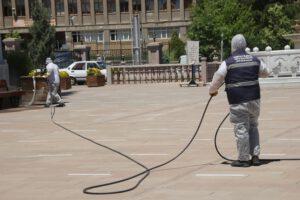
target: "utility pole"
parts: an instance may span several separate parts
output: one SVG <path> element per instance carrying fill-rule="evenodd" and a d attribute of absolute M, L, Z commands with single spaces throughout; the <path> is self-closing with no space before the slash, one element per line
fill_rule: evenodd
<path fill-rule="evenodd" d="M 224 44 L 223 39 L 224 35 L 222 32 L 221 37 L 221 63 L 223 60 L 223 46 Z"/>

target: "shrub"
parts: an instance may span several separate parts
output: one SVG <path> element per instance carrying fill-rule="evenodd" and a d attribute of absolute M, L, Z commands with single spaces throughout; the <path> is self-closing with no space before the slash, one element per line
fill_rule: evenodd
<path fill-rule="evenodd" d="M 67 72 L 63 71 L 59 72 L 60 79 L 61 78 L 68 78 L 69 76 L 69 74 Z"/>
<path fill-rule="evenodd" d="M 102 75 L 100 69 L 96 68 L 89 68 L 87 71 L 87 76 L 101 76 Z"/>
<path fill-rule="evenodd" d="M 15 72 L 15 73 L 17 77 L 25 75 L 32 69 L 33 69 L 32 61 L 31 60 L 27 53 L 24 51 L 17 51 L 15 52 L 7 52 L 5 56 L 6 59 L 11 71 Z"/>
<path fill-rule="evenodd" d="M 28 74 L 29 78 L 30 77 L 36 76 L 35 77 L 39 76 L 43 76 L 45 74 L 43 72 L 36 69 L 31 70 Z"/>
<path fill-rule="evenodd" d="M 185 54 L 185 43 L 179 38 L 178 33 L 174 32 L 173 31 L 170 43 L 170 59 L 174 61 L 177 60 L 175 61 L 179 60 L 180 56 Z"/>

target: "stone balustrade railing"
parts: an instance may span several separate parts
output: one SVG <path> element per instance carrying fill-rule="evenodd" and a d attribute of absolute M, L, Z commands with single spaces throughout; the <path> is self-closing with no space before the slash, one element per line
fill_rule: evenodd
<path fill-rule="evenodd" d="M 192 65 L 172 64 L 162 64 L 158 65 L 147 65 L 125 66 L 113 66 L 107 67 L 107 84 L 138 84 L 143 83 L 176 82 L 186 82 L 191 80 L 192 76 Z M 195 65 L 195 80 L 201 81 L 201 64 L 197 64 L 199 65 Z"/>
<path fill-rule="evenodd" d="M 266 64 L 272 71 L 272 76 L 277 77 L 296 77 L 300 75 L 300 49 L 296 49 L 292 50 L 287 46 L 286 45 L 285 50 L 278 50 L 272 51 L 271 47 L 267 47 L 265 51 L 259 51 L 258 48 L 254 48 L 254 52 L 249 53 L 256 56 Z"/>

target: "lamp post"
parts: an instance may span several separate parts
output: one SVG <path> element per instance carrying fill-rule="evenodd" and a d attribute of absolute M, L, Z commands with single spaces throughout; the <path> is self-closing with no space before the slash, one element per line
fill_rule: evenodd
<path fill-rule="evenodd" d="M 221 59 L 221 63 L 223 60 L 223 47 L 224 43 L 223 40 L 224 35 L 222 32 L 221 37 L 221 57 L 220 55 Z"/>

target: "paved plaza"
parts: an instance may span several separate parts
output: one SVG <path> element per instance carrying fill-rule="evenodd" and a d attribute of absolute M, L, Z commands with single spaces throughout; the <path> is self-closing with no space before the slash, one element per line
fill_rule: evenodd
<path fill-rule="evenodd" d="M 300 84 L 262 85 L 262 104 L 260 126 L 262 153 L 261 158 L 266 159 L 260 167 L 240 168 L 233 168 L 218 156 L 214 148 L 213 139 L 216 128 L 228 111 L 228 105 L 224 89 L 221 89 L 219 95 L 213 99 L 198 135 L 191 147 L 178 159 L 170 164 L 152 172 L 139 188 L 129 193 L 105 196 L 94 196 L 83 194 L 82 190 L 86 187 L 120 179 L 142 171 L 142 168 L 122 157 L 82 139 L 54 125 L 50 120 L 50 109 L 39 106 L 1 110 L 0 115 L 0 200 L 92 200 L 96 199 L 111 200 L 239 200 L 260 200 L 264 199 L 281 200 L 300 200 L 300 160 L 291 160 L 300 157 Z M 195 130 L 208 98 L 208 87 L 189 88 L 179 87 L 176 83 L 168 84 L 160 84 L 107 86 L 96 88 L 88 88 L 84 86 L 76 86 L 62 94 L 67 103 L 66 107 L 56 109 L 55 120 L 66 127 L 96 141 L 121 151 L 149 167 L 157 165 L 173 157 L 184 147 Z M 231 124 L 227 120 L 220 132 L 219 144 L 222 152 L 230 158 L 236 158 L 236 147 Z M 122 189 L 135 184 L 136 180 L 127 183 L 105 189 L 110 190 Z"/>

